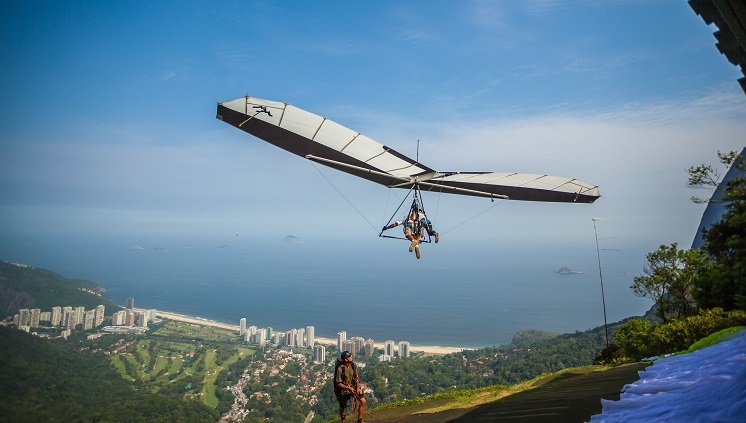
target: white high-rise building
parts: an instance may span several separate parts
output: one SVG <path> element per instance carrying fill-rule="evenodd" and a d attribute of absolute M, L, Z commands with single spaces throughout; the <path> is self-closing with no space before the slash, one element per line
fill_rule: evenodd
<path fill-rule="evenodd" d="M 83 306 L 79 306 L 75 308 L 77 320 L 76 325 L 81 323 L 82 325 L 85 312 L 85 307 Z"/>
<path fill-rule="evenodd" d="M 137 325 L 140 327 L 146 328 L 148 325 L 148 314 L 145 312 L 138 312 L 137 315 Z"/>
<path fill-rule="evenodd" d="M 317 345 L 313 347 L 314 355 L 314 362 L 317 363 L 321 363 L 325 362 L 326 358 L 325 356 L 326 352 L 325 351 L 325 347 L 322 345 Z"/>
<path fill-rule="evenodd" d="M 371 357 L 373 355 L 374 349 L 374 343 L 373 339 L 369 339 L 365 341 L 364 352 L 367 357 Z"/>
<path fill-rule="evenodd" d="M 315 327 L 313 326 L 307 326 L 306 329 L 306 346 L 313 348 L 314 344 L 315 344 Z"/>
<path fill-rule="evenodd" d="M 127 313 L 125 310 L 121 310 L 116 312 L 112 315 L 112 325 L 115 326 L 120 326 L 125 324 Z"/>
<path fill-rule="evenodd" d="M 297 330 L 296 337 L 296 341 L 295 345 L 298 346 L 305 346 L 304 340 L 305 338 L 305 330 L 304 328 L 300 328 L 298 329 Z"/>
<path fill-rule="evenodd" d="M 31 318 L 31 314 L 29 309 L 20 309 L 19 312 L 19 326 L 30 326 Z"/>
<path fill-rule="evenodd" d="M 345 331 L 342 331 L 337 334 L 337 350 L 340 352 L 344 351 L 343 349 L 343 345 L 344 343 L 347 339 L 347 335 Z"/>
<path fill-rule="evenodd" d="M 64 327 L 69 330 L 74 330 L 77 324 L 78 319 L 77 316 L 77 311 L 71 307 L 67 308 L 63 311 L 64 315 Z"/>
<path fill-rule="evenodd" d="M 410 356 L 410 352 L 409 351 L 410 347 L 410 343 L 407 341 L 400 341 L 398 345 L 399 353 L 399 357 L 402 358 L 406 358 Z"/>
<path fill-rule="evenodd" d="M 258 330 L 255 335 L 257 344 L 262 345 L 266 344 L 266 331 L 264 330 Z"/>
<path fill-rule="evenodd" d="M 91 329 L 94 327 L 96 310 L 89 310 L 84 313 L 83 322 L 82 321 L 83 330 L 86 330 Z"/>
<path fill-rule="evenodd" d="M 58 326 L 61 324 L 62 316 L 62 308 L 59 306 L 56 306 L 52 308 L 51 326 Z"/>
<path fill-rule="evenodd" d="M 31 309 L 30 312 L 30 325 L 28 325 L 32 328 L 38 328 L 39 326 L 41 314 L 41 310 L 39 309 Z"/>
<path fill-rule="evenodd" d="M 363 352 L 364 351 L 365 339 L 361 337 L 353 337 L 349 340 L 353 341 L 349 351 L 353 353 L 354 354 L 359 354 Z"/>
<path fill-rule="evenodd" d="M 240 321 L 240 330 L 239 335 L 242 336 L 245 334 L 247 327 L 247 319 L 245 318 L 241 318 Z"/>
<path fill-rule="evenodd" d="M 97 327 L 102 325 L 104 321 L 105 315 L 105 306 L 103 305 L 98 305 L 95 310 L 94 325 L 95 326 Z"/>
<path fill-rule="evenodd" d="M 149 309 L 148 312 L 148 320 L 151 321 L 155 320 L 157 317 L 157 309 Z"/>
<path fill-rule="evenodd" d="M 394 357 L 395 353 L 395 349 L 394 342 L 393 340 L 388 340 L 384 342 L 384 354 L 390 356 L 390 357 Z"/>

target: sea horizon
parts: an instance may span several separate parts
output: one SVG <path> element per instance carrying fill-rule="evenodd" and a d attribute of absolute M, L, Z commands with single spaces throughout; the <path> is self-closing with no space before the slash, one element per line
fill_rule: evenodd
<path fill-rule="evenodd" d="M 284 235 L 272 240 L 252 240 L 235 236 L 230 238 L 142 237 L 1 237 L 0 259 L 47 269 L 67 278 L 90 280 L 106 290 L 105 297 L 122 306 L 129 297 L 135 298 L 135 307 L 165 311 L 235 325 L 244 317 L 249 325 L 284 330 L 314 325 L 318 337 L 334 339 L 340 330 L 365 339 L 407 341 L 414 345 L 475 348 L 509 344 L 517 331 L 535 329 L 561 334 L 585 330 L 604 325 L 595 248 L 559 249 L 555 251 L 533 251 L 508 257 L 501 247 L 474 250 L 467 244 L 445 243 L 423 246 L 423 259 L 417 261 L 402 242 L 325 243 L 299 239 L 299 243 L 283 243 Z M 649 300 L 635 297 L 629 288 L 636 259 L 621 260 L 611 256 L 604 270 L 608 323 L 644 313 L 651 306 Z M 586 273 L 569 275 L 555 273 L 563 266 Z"/>

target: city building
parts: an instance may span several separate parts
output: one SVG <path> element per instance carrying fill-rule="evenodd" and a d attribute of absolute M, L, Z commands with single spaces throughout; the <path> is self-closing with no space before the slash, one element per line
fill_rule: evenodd
<path fill-rule="evenodd" d="M 305 331 L 305 343 L 308 347 L 312 349 L 316 342 L 315 337 L 315 327 L 313 326 L 306 326 Z"/>
<path fill-rule="evenodd" d="M 392 340 L 388 340 L 384 342 L 384 355 L 388 355 L 390 357 L 394 357 L 395 353 L 394 345 L 394 341 Z"/>
<path fill-rule="evenodd" d="M 137 313 L 137 326 L 144 328 L 147 328 L 148 324 L 148 314 L 142 311 Z"/>
<path fill-rule="evenodd" d="M 125 324 L 126 320 L 127 312 L 123 310 L 122 310 L 115 312 L 112 316 L 112 325 L 115 326 L 122 326 Z"/>
<path fill-rule="evenodd" d="M 261 346 L 263 346 L 266 342 L 266 331 L 264 330 L 258 330 L 255 334 L 255 339 L 257 344 Z"/>
<path fill-rule="evenodd" d="M 134 307 L 134 298 L 132 297 L 128 297 L 126 300 L 126 309 L 133 309 Z"/>
<path fill-rule="evenodd" d="M 30 312 L 30 322 L 29 326 L 32 328 L 39 328 L 41 310 L 39 309 L 31 309 Z"/>
<path fill-rule="evenodd" d="M 321 363 L 325 362 L 326 358 L 326 354 L 325 347 L 322 345 L 316 345 L 313 350 L 314 352 L 314 362 L 317 363 Z"/>
<path fill-rule="evenodd" d="M 364 354 L 368 357 L 372 356 L 374 352 L 374 343 L 373 339 L 369 339 L 365 341 Z"/>
<path fill-rule="evenodd" d="M 87 330 L 92 329 L 95 325 L 95 318 L 96 310 L 89 310 L 84 313 L 83 322 L 82 321 L 83 330 Z"/>
<path fill-rule="evenodd" d="M 20 309 L 19 312 L 19 321 L 18 326 L 30 326 L 31 318 L 31 314 L 29 309 Z"/>
<path fill-rule="evenodd" d="M 104 323 L 105 315 L 105 306 L 103 305 L 99 305 L 95 308 L 94 325 L 96 327 L 100 326 Z"/>
<path fill-rule="evenodd" d="M 400 341 L 398 346 L 399 352 L 399 357 L 402 358 L 406 358 L 410 356 L 410 343 L 407 341 Z"/>
<path fill-rule="evenodd" d="M 239 324 L 239 335 L 242 336 L 245 334 L 247 327 L 247 319 L 245 318 L 241 318 Z"/>
<path fill-rule="evenodd" d="M 56 307 L 52 307 L 51 325 L 54 326 L 59 326 L 61 325 L 62 317 L 62 307 L 58 306 L 54 306 Z"/>
<path fill-rule="evenodd" d="M 353 342 L 352 343 L 349 350 L 351 352 L 354 354 L 360 354 L 364 353 L 364 351 L 365 339 L 361 337 L 353 337 L 349 340 Z"/>
<path fill-rule="evenodd" d="M 83 324 L 83 320 L 85 312 L 85 307 L 81 306 L 79 306 L 75 308 L 76 320 L 77 318 L 75 325 Z"/>
<path fill-rule="evenodd" d="M 343 343 L 347 340 L 347 335 L 345 331 L 342 331 L 337 334 L 337 350 L 340 351 L 344 351 L 343 347 Z"/>
<path fill-rule="evenodd" d="M 77 309 L 72 309 L 72 307 L 65 307 L 64 320 L 64 326 L 66 330 L 72 331 L 78 325 Z"/>

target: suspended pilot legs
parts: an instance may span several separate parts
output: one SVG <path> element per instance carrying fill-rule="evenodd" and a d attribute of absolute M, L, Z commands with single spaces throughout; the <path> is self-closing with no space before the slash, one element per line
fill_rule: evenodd
<path fill-rule="evenodd" d="M 423 217 L 420 221 L 421 228 L 422 228 L 427 231 L 428 235 L 434 238 L 434 242 L 437 243 L 439 242 L 439 233 L 435 231 L 434 230 L 431 221 L 425 217 Z"/>
<path fill-rule="evenodd" d="M 420 243 L 420 239 L 424 237 L 425 233 L 425 229 L 421 227 L 418 233 L 413 233 L 409 227 L 405 227 L 405 234 L 406 238 L 410 240 L 411 242 L 409 249 L 409 253 L 415 251 L 417 259 L 421 259 L 421 254 L 419 245 Z"/>

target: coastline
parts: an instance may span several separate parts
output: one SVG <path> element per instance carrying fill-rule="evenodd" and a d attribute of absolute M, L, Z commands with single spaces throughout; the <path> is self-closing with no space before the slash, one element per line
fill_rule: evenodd
<path fill-rule="evenodd" d="M 158 310 L 156 313 L 157 317 L 199 325 L 216 327 L 218 328 L 239 331 L 239 325 L 233 325 L 208 319 L 180 314 L 178 313 L 162 311 Z M 442 355 L 460 352 L 471 348 L 417 345 L 410 344 L 410 351 L 415 352 L 423 352 L 427 354 L 435 354 Z M 315 337 L 315 341 L 323 345 L 336 345 L 336 339 L 320 337 Z M 383 342 L 374 342 L 375 348 L 383 349 Z"/>

